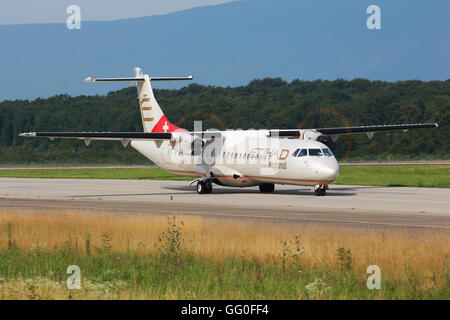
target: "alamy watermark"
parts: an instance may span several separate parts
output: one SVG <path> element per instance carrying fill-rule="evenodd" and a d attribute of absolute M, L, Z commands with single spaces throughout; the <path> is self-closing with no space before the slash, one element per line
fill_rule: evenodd
<path fill-rule="evenodd" d="M 268 175 L 276 174 L 279 169 L 285 169 L 287 165 L 286 161 L 290 153 L 289 149 L 282 146 L 277 132 L 266 130 L 229 130 L 223 131 L 212 129 L 204 131 L 202 127 L 202 121 L 194 121 L 194 130 L 191 132 L 176 132 L 172 133 L 173 137 L 169 147 L 168 152 L 164 157 L 168 160 L 179 165 L 200 165 L 211 166 L 224 164 L 247 165 L 256 165 L 260 170 L 261 174 Z"/>
<path fill-rule="evenodd" d="M 81 29 L 81 8 L 77 5 L 71 5 L 67 7 L 66 12 L 69 16 L 66 21 L 66 25 L 69 30 L 74 30 L 74 29 L 78 30 Z"/>
<path fill-rule="evenodd" d="M 377 5 L 371 5 L 367 8 L 366 13 L 371 15 L 366 19 L 366 25 L 369 30 L 377 30 L 381 29 L 381 10 L 379 6 Z"/>
<path fill-rule="evenodd" d="M 66 273 L 70 275 L 66 281 L 67 287 L 70 290 L 77 289 L 81 289 L 81 271 L 79 266 L 75 265 L 69 265 L 67 269 Z"/>
<path fill-rule="evenodd" d="M 376 289 L 381 289 L 381 272 L 380 268 L 376 265 L 371 265 L 367 267 L 367 274 L 372 274 L 368 277 L 367 282 L 367 288 L 371 290 Z"/>

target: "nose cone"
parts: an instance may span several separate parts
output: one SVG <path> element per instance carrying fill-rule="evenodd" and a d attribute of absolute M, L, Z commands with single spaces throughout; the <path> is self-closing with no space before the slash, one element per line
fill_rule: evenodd
<path fill-rule="evenodd" d="M 329 163 L 323 164 L 318 168 L 317 172 L 321 180 L 328 181 L 334 181 L 339 175 L 339 167 L 337 163 L 337 162 L 333 163 Z"/>

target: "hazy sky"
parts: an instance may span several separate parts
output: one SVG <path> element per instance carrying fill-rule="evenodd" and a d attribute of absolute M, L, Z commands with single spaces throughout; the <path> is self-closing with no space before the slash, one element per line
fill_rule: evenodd
<path fill-rule="evenodd" d="M 0 24 L 46 23 L 55 22 L 65 22 L 68 16 L 66 12 L 67 7 L 72 4 L 77 5 L 81 8 L 81 14 L 82 20 L 113 20 L 136 17 L 164 14 L 194 7 L 224 3 L 234 1 L 232 0 L 112 0 L 9 0 L 0 0 Z"/>

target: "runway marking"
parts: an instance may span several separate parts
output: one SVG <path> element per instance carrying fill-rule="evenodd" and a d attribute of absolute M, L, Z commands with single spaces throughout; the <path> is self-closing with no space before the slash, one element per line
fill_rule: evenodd
<path fill-rule="evenodd" d="M 232 214 L 208 213 L 185 211 L 178 211 L 170 210 L 171 213 L 176 214 L 182 214 L 204 216 L 223 217 L 246 218 L 270 219 L 274 220 L 305 221 L 343 223 L 369 225 L 379 225 L 384 226 L 405 227 L 426 228 L 435 229 L 441 229 L 450 230 L 450 227 L 445 226 L 423 225 L 406 224 L 383 222 L 353 220 L 337 219 L 330 219 L 291 217 L 262 216 L 260 215 Z M 86 208 L 62 206 L 52 206 L 46 205 L 39 208 L 62 209 L 93 210 L 114 210 L 114 208 L 104 207 Z M 35 206 L 23 204 L 18 205 L 16 204 L 3 204 L 4 206 L 23 207 L 36 209 Z M 119 211 L 138 213 L 135 209 L 118 208 Z"/>

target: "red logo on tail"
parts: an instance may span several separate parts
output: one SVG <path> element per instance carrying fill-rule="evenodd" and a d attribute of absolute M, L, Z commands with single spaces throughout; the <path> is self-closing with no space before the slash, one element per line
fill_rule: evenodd
<path fill-rule="evenodd" d="M 168 132 L 187 131 L 184 129 L 182 129 L 174 125 L 168 120 L 167 119 L 165 115 L 163 115 L 159 121 L 158 121 L 154 127 L 153 126 L 152 132 Z"/>

